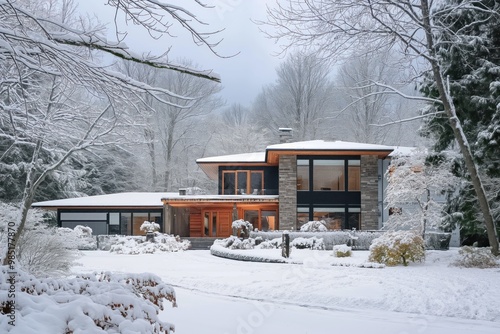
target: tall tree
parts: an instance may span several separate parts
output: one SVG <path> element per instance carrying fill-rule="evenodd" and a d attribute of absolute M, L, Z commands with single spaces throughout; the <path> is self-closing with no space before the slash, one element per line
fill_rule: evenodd
<path fill-rule="evenodd" d="M 432 76 L 438 96 L 434 98 L 425 98 L 428 102 L 440 104 L 445 115 L 464 160 L 474 188 L 484 220 L 493 254 L 499 255 L 499 243 L 490 206 L 478 168 L 474 160 L 471 146 L 466 136 L 452 96 L 448 79 L 445 74 L 447 66 L 439 53 L 440 44 L 452 44 L 458 48 L 476 41 L 476 37 L 469 34 L 467 29 L 453 31 L 451 23 L 439 18 L 467 11 L 471 15 L 475 13 L 482 13 L 482 17 L 471 21 L 471 25 L 483 25 L 485 21 L 496 23 L 500 17 L 498 2 L 489 3 L 473 0 L 453 1 L 447 2 L 422 0 L 416 1 L 368 0 L 364 1 L 344 0 L 308 0 L 304 1 L 288 0 L 274 8 L 268 9 L 268 20 L 274 31 L 270 35 L 284 42 L 286 47 L 303 46 L 327 58 L 334 58 L 344 54 L 348 49 L 360 48 L 369 42 L 374 49 L 398 44 L 400 50 L 404 50 L 406 58 L 413 61 L 422 60 L 428 65 L 427 70 Z M 439 37 L 447 33 L 450 39 L 446 40 Z M 415 75 L 419 78 L 423 72 L 417 71 Z"/>
<path fill-rule="evenodd" d="M 491 20 L 488 11 L 482 11 L 477 9 L 495 9 L 499 1 L 480 1 L 473 7 L 443 15 L 439 14 L 435 16 L 441 25 L 447 24 L 450 28 L 438 36 L 443 42 L 436 46 L 436 51 L 444 65 L 444 75 L 449 79 L 451 95 L 459 117 L 463 123 L 464 133 L 470 143 L 476 163 L 480 165 L 483 172 L 483 178 L 486 182 L 485 188 L 493 207 L 497 207 L 498 195 L 495 187 L 487 186 L 500 177 L 500 149 L 498 145 L 500 120 L 500 27 L 497 21 Z M 476 234 L 482 228 L 473 226 L 477 220 L 483 221 L 474 192 L 470 186 L 469 173 L 465 168 L 454 168 L 464 180 L 464 187 L 450 198 L 450 209 L 462 211 L 464 219 L 460 222 L 463 234 Z M 427 119 L 422 133 L 435 140 L 435 147 L 440 150 L 448 148 L 454 144 L 454 137 L 452 129 L 444 116 L 438 116 Z M 427 78 L 422 87 L 422 91 L 426 96 L 437 97 L 438 93 L 432 78 Z M 452 43 L 457 33 L 468 34 L 471 43 L 463 43 L 458 47 Z M 424 111 L 431 114 L 443 109 L 441 105 L 432 105 Z M 493 210 L 493 216 L 497 224 L 497 230 L 500 228 L 498 210 Z M 458 0 L 448 1 L 447 6 L 457 6 Z"/>
<path fill-rule="evenodd" d="M 25 224 L 27 215 L 36 191 L 48 175 L 54 175 L 75 153 L 98 147 L 116 144 L 125 125 L 131 123 L 122 107 L 132 98 L 145 93 L 166 104 L 176 106 L 179 100 L 189 99 L 166 89 L 148 85 L 94 63 L 89 56 L 89 50 L 97 50 L 109 55 L 214 81 L 220 81 L 211 71 L 201 71 L 159 60 L 153 57 L 140 56 L 128 49 L 122 40 L 110 41 L 104 37 L 100 28 L 79 26 L 70 18 L 72 1 L 16 0 L 0 1 L 0 56 L 3 75 L 0 79 L 0 123 L 3 127 L 1 135 L 5 149 L 1 156 L 5 157 L 6 153 L 15 152 L 15 147 L 22 146 L 30 147 L 31 153 L 25 165 L 26 178 L 20 205 L 20 213 L 10 243 L 15 245 Z M 168 34 L 173 24 L 188 30 L 195 41 L 211 49 L 215 46 L 207 40 L 211 35 L 197 30 L 204 25 L 193 13 L 180 7 L 149 0 L 131 1 L 108 1 L 120 13 L 125 13 L 125 19 L 156 35 Z M 2 239 L 0 252 L 4 265 L 8 262 L 6 242 Z M 206 7 L 201 2 L 193 0 L 197 6 Z M 51 159 L 42 160 L 43 154 Z"/>
<path fill-rule="evenodd" d="M 275 131 L 280 127 L 290 127 L 294 129 L 294 137 L 298 140 L 302 140 L 315 138 L 321 121 L 329 107 L 332 86 L 329 77 L 329 67 L 313 54 L 306 54 L 302 52 L 297 52 L 291 54 L 276 70 L 278 77 L 276 83 L 263 88 L 262 92 L 258 96 L 253 107 L 261 126 L 271 131 Z"/>

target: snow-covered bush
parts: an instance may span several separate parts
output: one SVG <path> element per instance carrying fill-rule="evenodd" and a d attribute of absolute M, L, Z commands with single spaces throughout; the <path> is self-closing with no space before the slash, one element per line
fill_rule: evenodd
<path fill-rule="evenodd" d="M 348 246 L 345 244 L 341 245 L 337 245 L 333 246 L 333 255 L 336 257 L 350 257 L 352 254 L 352 248 Z"/>
<path fill-rule="evenodd" d="M 58 233 L 56 228 L 50 227 L 43 222 L 43 211 L 34 209 L 36 210 L 29 210 L 25 227 L 21 234 L 16 246 L 16 259 L 18 264 L 27 272 L 37 276 L 52 275 L 59 276 L 67 273 L 78 256 L 77 250 L 76 246 L 72 240 Z M 2 246 L 7 244 L 7 226 L 8 222 L 15 222 L 19 214 L 19 209 L 13 205 L 0 203 L 0 243 Z"/>
<path fill-rule="evenodd" d="M 482 247 L 484 248 L 465 246 L 460 248 L 458 258 L 453 264 L 453 265 L 461 267 L 470 268 L 489 268 L 496 267 L 500 266 L 500 264 L 496 258 L 491 252 L 491 247 Z"/>
<path fill-rule="evenodd" d="M 321 250 L 325 249 L 325 246 L 322 238 L 318 238 L 314 237 L 310 238 L 303 238 L 299 237 L 294 239 L 290 242 L 290 246 L 299 249 L 307 249 L 305 248 L 316 250 Z"/>
<path fill-rule="evenodd" d="M 395 231 L 393 232 L 387 232 L 380 237 L 374 240 L 370 248 L 370 252 L 369 261 L 383 263 L 389 266 L 394 266 L 402 263 L 405 267 L 410 262 L 423 261 L 425 258 L 425 247 L 423 238 L 419 235 L 412 231 Z"/>
<path fill-rule="evenodd" d="M 253 225 L 249 222 L 242 219 L 237 220 L 233 221 L 232 226 L 233 231 L 237 231 L 237 236 L 242 237 L 248 237 L 250 233 L 253 229 Z"/>
<path fill-rule="evenodd" d="M 140 230 L 145 232 L 150 233 L 155 232 L 160 230 L 160 225 L 154 222 L 144 221 L 142 225 L 140 226 Z"/>
<path fill-rule="evenodd" d="M 170 333 L 175 330 L 173 325 L 162 320 L 158 316 L 160 311 L 164 309 L 163 304 L 164 300 L 170 301 L 175 308 L 176 304 L 175 292 L 172 287 L 166 284 L 156 275 L 147 273 L 133 274 L 96 273 L 92 274 L 80 275 L 70 279 L 37 278 L 19 269 L 15 278 L 16 289 L 15 302 L 15 328 L 18 333 L 31 333 L 35 330 L 40 333 Z M 0 268 L 0 333 L 7 333 L 12 328 L 8 315 L 12 312 L 11 304 L 12 300 L 8 293 L 11 285 L 10 276 L 8 267 L 4 266 Z"/>
<path fill-rule="evenodd" d="M 214 241 L 214 244 L 217 245 L 230 249 L 253 249 L 255 246 L 255 240 L 253 239 L 246 239 L 242 240 L 239 238 L 235 236 L 234 236 L 227 237 L 229 238 Z"/>
<path fill-rule="evenodd" d="M 182 240 L 177 236 L 169 235 L 167 234 L 155 233 L 155 237 L 157 242 L 153 243 L 144 241 L 144 237 L 140 236 L 118 236 L 111 241 L 110 251 L 119 254 L 150 254 L 160 252 L 174 252 L 187 250 L 191 243 L 187 240 Z"/>
<path fill-rule="evenodd" d="M 79 250 L 97 250 L 97 240 L 92 234 L 92 230 L 90 227 L 78 225 L 73 228 L 74 229 L 61 227 L 62 228 L 57 228 L 56 233 L 65 239 L 68 244 L 71 245 L 70 248 L 75 248 Z"/>
<path fill-rule="evenodd" d="M 334 245 L 348 244 L 352 242 L 352 231 L 345 231 L 310 232 L 289 232 L 291 242 L 296 238 L 302 237 L 303 238 L 310 238 L 314 237 L 318 238 L 322 238 L 325 245 L 325 249 L 331 250 Z M 355 234 L 356 239 L 355 242 L 356 249 L 361 250 L 368 250 L 373 240 L 385 233 L 384 231 L 356 231 Z M 281 239 L 283 231 L 256 231 L 250 232 L 250 238 L 254 238 L 261 237 L 265 240 Z"/>
<path fill-rule="evenodd" d="M 61 234 L 57 233 L 57 229 L 53 228 L 36 228 L 32 229 L 25 229 L 19 238 L 16 249 L 16 256 L 19 263 L 24 270 L 36 276 L 58 276 L 66 274 L 74 264 L 74 261 L 79 257 L 76 245 L 69 239 L 64 238 Z"/>
<path fill-rule="evenodd" d="M 274 238 L 276 239 L 269 240 L 265 240 L 260 243 L 260 244 L 255 246 L 255 248 L 266 249 L 276 249 L 281 248 L 282 242 L 282 238 Z"/>
<path fill-rule="evenodd" d="M 327 229 L 325 221 L 321 220 L 323 221 L 310 221 L 301 226 L 300 231 L 303 232 L 325 232 L 329 229 Z"/>

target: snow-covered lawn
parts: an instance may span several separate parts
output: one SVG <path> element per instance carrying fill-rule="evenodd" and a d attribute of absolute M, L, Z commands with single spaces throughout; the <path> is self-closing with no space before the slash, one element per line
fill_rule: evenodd
<path fill-rule="evenodd" d="M 438 334 L 475 333 L 500 333 L 500 268 L 488 269 L 464 269 L 448 266 L 457 254 L 457 250 L 443 251 L 428 251 L 426 262 L 421 264 L 412 263 L 409 267 L 363 268 L 347 265 L 367 262 L 368 251 L 354 251 L 351 258 L 334 258 L 331 251 L 293 250 L 291 258 L 295 263 L 260 263 L 236 261 L 213 256 L 207 251 L 190 251 L 171 253 L 132 255 L 120 255 L 102 251 L 86 251 L 79 261 L 82 265 L 74 268 L 74 272 L 105 271 L 130 272 L 153 272 L 175 287 L 177 295 L 178 309 L 167 307 L 161 315 L 161 319 L 176 324 L 176 333 L 203 333 L 207 334 L 242 333 L 335 333 L 339 332 L 362 333 L 434 333 Z M 280 250 L 247 250 L 259 256 L 272 252 L 279 254 Z M 332 265 L 341 263 L 347 266 Z"/>

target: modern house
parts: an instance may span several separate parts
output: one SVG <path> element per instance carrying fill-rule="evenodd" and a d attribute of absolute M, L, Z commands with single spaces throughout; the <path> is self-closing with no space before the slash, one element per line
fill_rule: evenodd
<path fill-rule="evenodd" d="M 122 193 L 33 203 L 33 207 L 57 210 L 58 222 L 61 227 L 73 227 L 77 225 L 89 225 L 96 234 L 144 234 L 138 229 L 144 220 L 159 222 L 163 231 L 186 237 L 227 237 L 232 233 L 231 222 L 241 218 L 251 222 L 258 230 L 296 230 L 309 220 L 325 220 L 331 230 L 347 229 L 374 230 L 379 229 L 387 218 L 387 212 L 383 208 L 384 173 L 388 165 L 388 157 L 395 148 L 391 146 L 336 141 L 315 140 L 292 143 L 291 129 L 281 128 L 280 133 L 280 144 L 268 146 L 264 152 L 201 158 L 196 161 L 201 169 L 218 184 L 218 195 L 201 195 L 188 189 L 182 189 L 177 193 Z"/>

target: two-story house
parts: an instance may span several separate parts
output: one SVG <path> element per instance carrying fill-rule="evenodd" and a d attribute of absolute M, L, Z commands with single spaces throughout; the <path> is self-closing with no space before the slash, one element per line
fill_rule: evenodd
<path fill-rule="evenodd" d="M 157 221 L 162 227 L 162 231 L 186 237 L 227 237 L 232 233 L 231 222 L 241 218 L 251 222 L 258 230 L 295 230 L 309 220 L 325 220 L 331 230 L 348 229 L 375 230 L 380 228 L 383 220 L 383 177 L 388 164 L 385 160 L 395 148 L 391 146 L 336 141 L 317 140 L 298 142 L 292 142 L 291 128 L 281 128 L 280 133 L 280 144 L 271 145 L 263 152 L 200 158 L 196 162 L 206 175 L 218 183 L 218 195 L 198 195 L 182 189 L 177 193 L 123 193 L 34 203 L 33 207 L 57 209 L 59 226 L 73 227 L 79 224 L 91 226 L 96 234 L 144 234 L 138 229 L 144 220 Z"/>

